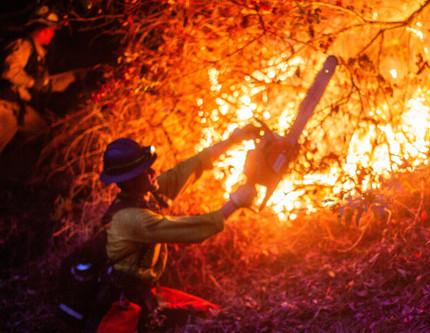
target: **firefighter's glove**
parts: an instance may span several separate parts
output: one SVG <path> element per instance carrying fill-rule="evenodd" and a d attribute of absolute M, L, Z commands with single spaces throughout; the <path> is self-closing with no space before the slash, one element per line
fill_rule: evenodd
<path fill-rule="evenodd" d="M 230 201 L 234 204 L 236 208 L 251 207 L 257 193 L 254 185 L 242 185 L 234 192 L 230 195 Z"/>
<path fill-rule="evenodd" d="M 35 80 L 33 85 L 32 87 L 34 91 L 41 93 L 49 92 L 50 90 L 50 86 L 51 84 L 49 75 L 47 73 L 43 73 L 45 74 Z"/>
<path fill-rule="evenodd" d="M 230 137 L 230 140 L 234 143 L 238 143 L 245 140 L 249 140 L 258 138 L 260 135 L 260 128 L 250 124 L 249 124 L 244 127 L 235 129 Z"/>
<path fill-rule="evenodd" d="M 257 138 L 259 135 L 260 129 L 252 125 L 248 125 L 244 127 L 236 129 L 228 139 L 220 142 L 206 149 L 209 154 L 211 163 L 220 157 L 220 155 L 226 152 L 233 145 L 242 141 Z"/>
<path fill-rule="evenodd" d="M 68 71 L 57 74 L 51 76 L 51 81 L 52 91 L 55 92 L 62 92 L 66 90 L 69 86 L 69 85 L 75 81 L 76 77 L 73 71 Z"/>

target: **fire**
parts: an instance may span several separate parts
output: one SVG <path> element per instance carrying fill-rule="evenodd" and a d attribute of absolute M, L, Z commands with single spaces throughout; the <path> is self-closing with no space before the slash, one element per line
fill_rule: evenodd
<path fill-rule="evenodd" d="M 387 51 L 378 55 L 378 61 L 370 64 L 369 77 L 379 70 L 380 76 L 378 85 L 385 80 L 402 93 L 383 92 L 386 97 L 363 101 L 356 99 L 344 106 L 328 126 L 320 126 L 322 119 L 331 118 L 331 113 L 327 111 L 348 84 L 350 72 L 339 70 L 335 75 L 312 118 L 302 134 L 301 143 L 313 141 L 312 149 L 307 152 L 302 149 L 299 156 L 300 168 L 292 168 L 279 185 L 267 205 L 282 221 L 294 220 L 301 213 L 311 214 L 321 207 L 337 204 L 344 199 L 379 189 L 387 178 L 394 173 L 410 171 L 428 163 L 430 148 L 430 90 L 418 80 L 414 80 L 412 72 L 404 63 L 411 55 L 400 55 L 397 51 L 403 41 L 403 34 L 396 38 L 381 40 Z M 282 135 L 289 129 L 296 117 L 299 106 L 315 74 L 325 59 L 325 55 L 315 55 L 316 59 L 297 55 L 285 54 L 261 61 L 261 69 L 245 74 L 241 83 L 228 84 L 229 68 L 210 68 L 207 73 L 211 91 L 216 96 L 201 96 L 195 101 L 200 110 L 200 120 L 204 127 L 202 140 L 194 149 L 199 150 L 227 137 L 237 128 L 252 122 L 254 118 L 265 121 L 272 130 Z M 255 147 L 255 142 L 248 141 L 228 152 L 215 166 L 215 177 L 223 183 L 225 198 L 238 186 L 245 181 L 243 170 L 247 152 Z M 404 26 L 407 38 L 422 45 L 422 51 L 414 49 L 422 61 L 420 70 L 426 67 L 424 62 L 430 53 L 428 46 L 427 25 L 424 20 L 418 19 Z M 373 11 L 370 19 L 376 21 L 404 19 L 402 11 L 399 18 L 394 18 L 391 12 Z M 336 162 L 331 165 L 330 161 L 321 168 L 317 163 L 331 153 L 341 137 L 343 148 L 335 150 Z M 352 59 L 352 52 L 340 55 L 345 63 Z M 356 60 L 359 66 L 366 66 L 366 58 Z M 260 201 L 264 195 L 264 189 L 259 188 Z M 314 73 L 306 73 L 310 67 L 315 68 Z M 282 86 L 288 87 L 288 93 L 283 93 Z M 407 81 L 408 89 L 401 88 Z M 342 113 L 352 115 L 343 117 Z"/>
<path fill-rule="evenodd" d="M 267 205 L 283 221 L 296 219 L 300 211 L 309 214 L 315 212 L 319 207 L 336 204 L 334 197 L 354 196 L 359 192 L 380 188 L 382 177 L 387 177 L 393 172 L 409 171 L 423 164 L 428 164 L 428 156 L 430 149 L 430 89 L 419 88 L 406 103 L 399 122 L 395 126 L 388 121 L 388 117 L 390 109 L 388 105 L 382 105 L 368 114 L 382 120 L 381 125 L 371 125 L 360 127 L 354 131 L 350 141 L 347 156 L 344 163 L 340 167 L 334 166 L 325 172 L 312 172 L 302 175 L 293 172 L 285 176 Z M 233 87 L 230 94 L 222 93 L 221 97 L 216 99 L 216 106 L 207 117 L 213 122 L 218 122 L 220 115 L 230 115 L 234 121 L 228 125 L 225 131 L 218 133 L 213 127 L 207 126 L 203 131 L 204 137 L 196 148 L 200 149 L 229 136 L 234 129 L 248 123 L 255 117 L 270 121 L 270 125 L 279 133 L 283 133 L 290 127 L 296 116 L 299 102 L 305 96 L 304 92 L 298 94 L 297 99 L 286 103 L 283 109 L 273 114 L 269 112 L 271 103 L 277 102 L 268 100 L 265 84 L 276 80 L 283 82 L 289 79 L 304 61 L 301 57 L 292 58 L 288 63 L 275 59 L 269 63 L 266 71 L 258 71 L 252 74 L 261 84 L 252 84 L 248 77 L 242 85 Z M 227 153 L 222 160 L 217 163 L 215 169 L 215 177 L 224 181 L 224 194 L 226 199 L 238 184 L 245 181 L 243 170 L 247 152 L 255 147 L 254 141 L 248 141 Z M 222 85 L 218 80 L 219 72 L 213 68 L 208 71 L 213 91 L 221 91 Z M 316 186 L 325 189 L 319 192 L 318 201 L 305 190 Z M 256 102 L 256 95 L 269 104 L 264 108 Z M 197 106 L 204 108 L 204 99 L 197 99 Z M 368 170 L 367 174 L 359 176 L 359 170 Z M 277 96 L 276 99 L 290 99 L 290 96 Z M 259 189 L 259 197 L 262 198 L 264 189 Z M 203 115 L 202 124 L 208 120 Z M 330 89 L 337 89 L 331 85 Z"/>

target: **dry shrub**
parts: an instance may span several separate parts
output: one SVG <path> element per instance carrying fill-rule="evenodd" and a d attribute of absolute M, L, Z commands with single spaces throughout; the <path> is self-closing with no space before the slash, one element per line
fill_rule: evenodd
<path fill-rule="evenodd" d="M 49 161 L 49 172 L 43 171 L 48 177 L 59 172 L 69 175 L 71 182 L 68 196 L 59 200 L 70 203 L 55 214 L 64 216 L 64 223 L 87 223 L 96 219 L 105 204 L 112 198 L 114 189 L 102 187 L 98 179 L 103 151 L 107 143 L 118 137 L 132 137 L 141 143 L 156 145 L 159 156 L 156 165 L 157 170 L 165 170 L 209 143 L 219 140 L 228 133 L 230 124 L 242 125 L 253 120 L 242 116 L 238 110 L 248 103 L 239 99 L 249 87 L 259 90 L 251 96 L 255 105 L 254 116 L 263 118 L 265 110 L 271 112 L 267 122 L 275 130 L 282 131 L 291 120 L 282 112 L 290 108 L 293 115 L 325 54 L 334 54 L 340 59 L 341 65 L 302 141 L 302 152 L 293 169 L 293 179 L 300 181 L 307 174 L 339 169 L 336 184 L 354 184 L 359 195 L 365 182 L 380 182 L 380 173 L 372 159 L 388 147 L 388 164 L 395 170 L 413 168 L 413 159 L 425 160 L 428 149 L 427 143 L 412 155 L 411 148 L 416 140 L 413 128 L 405 128 L 401 121 L 408 109 L 405 103 L 415 96 L 420 85 L 427 82 L 425 40 L 420 39 L 419 31 L 425 31 L 428 13 L 427 2 L 422 5 L 390 2 L 390 8 L 382 1 L 370 9 L 365 2 L 251 2 L 162 2 L 146 3 L 133 1 L 116 8 L 124 18 L 121 28 L 113 33 L 123 33 L 125 51 L 118 58 L 118 65 L 105 72 L 106 81 L 99 91 L 79 110 L 54 124 L 55 137 L 42 154 L 42 160 Z M 179 199 L 172 213 L 194 213 L 214 209 L 221 205 L 223 192 L 222 179 L 215 181 L 210 175 Z M 321 200 L 331 197 L 337 200 L 347 197 L 344 190 L 333 192 L 333 185 L 316 184 L 310 186 L 300 185 L 314 207 L 321 207 Z M 352 147 L 360 144 L 361 137 L 361 145 L 374 147 L 362 154 L 362 162 L 357 162 L 356 173 L 345 172 L 345 164 L 350 160 Z M 389 142 L 389 133 L 382 129 L 389 124 L 393 132 L 405 135 L 396 150 Z M 81 217 L 78 209 L 69 217 L 73 201 L 86 198 Z M 419 105 L 424 115 L 428 107 L 428 98 Z M 228 105 L 227 111 L 221 112 L 221 99 Z M 392 65 L 387 73 L 385 61 Z M 396 69 L 396 77 L 391 74 L 390 69 Z M 290 61 L 301 58 L 298 64 Z M 372 134 L 366 132 L 370 127 Z"/>

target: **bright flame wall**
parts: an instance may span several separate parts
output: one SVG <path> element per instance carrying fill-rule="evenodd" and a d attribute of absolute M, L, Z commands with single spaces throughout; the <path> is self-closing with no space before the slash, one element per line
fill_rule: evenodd
<path fill-rule="evenodd" d="M 358 123 L 352 133 L 346 132 L 349 127 L 342 123 L 338 123 L 331 127 L 320 127 L 318 123 L 319 119 L 311 120 L 307 128 L 312 128 L 314 138 L 325 137 L 332 131 L 341 136 L 350 136 L 346 157 L 342 162 L 332 166 L 323 172 L 311 171 L 317 167 L 307 164 L 308 170 L 294 171 L 286 176 L 279 185 L 268 204 L 281 220 L 296 219 L 298 209 L 309 214 L 322 205 L 318 202 L 337 202 L 334 198 L 340 199 L 377 188 L 381 185 L 381 176 L 387 176 L 394 171 L 412 170 L 417 166 L 428 163 L 430 116 L 430 90 L 417 88 L 406 101 L 405 106 L 398 114 L 399 120 L 396 124 L 390 123 L 387 118 L 393 115 L 388 104 L 379 105 L 368 113 L 384 120 L 379 124 L 369 123 L 369 119 Z M 223 93 L 216 100 L 216 107 L 209 113 L 209 119 L 202 117 L 202 124 L 217 122 L 220 114 L 235 120 L 221 133 L 209 126 L 204 129 L 205 136 L 196 148 L 198 150 L 228 136 L 234 128 L 251 122 L 254 117 L 265 120 L 280 134 L 284 133 L 292 123 L 296 115 L 299 103 L 304 96 L 302 91 L 294 98 L 287 94 L 283 94 L 281 89 L 269 99 L 265 84 L 275 81 L 288 84 L 289 80 L 304 62 L 299 56 L 283 63 L 282 57 L 269 61 L 266 71 L 255 71 L 251 76 L 259 80 L 260 84 L 251 83 L 249 77 L 245 77 L 243 83 L 232 87 L 230 94 Z M 252 140 L 232 150 L 216 165 L 215 178 L 224 180 L 225 198 L 240 183 L 244 181 L 243 169 L 247 151 L 255 147 Z M 213 91 L 220 91 L 223 83 L 218 80 L 218 70 L 211 68 L 208 76 Z M 333 83 L 327 88 L 333 92 L 323 99 L 321 108 L 330 103 L 329 98 L 335 98 L 340 89 Z M 311 154 L 323 156 L 326 152 L 324 144 Z M 315 192 L 315 188 L 319 188 L 318 201 L 308 195 Z M 198 106 L 204 108 L 204 97 L 198 100 Z M 258 100 L 265 101 L 264 106 L 259 104 Z M 318 64 L 325 60 L 321 55 Z M 306 156 L 307 152 L 302 149 L 302 155 Z M 362 176 L 362 170 L 367 170 L 366 174 Z"/>

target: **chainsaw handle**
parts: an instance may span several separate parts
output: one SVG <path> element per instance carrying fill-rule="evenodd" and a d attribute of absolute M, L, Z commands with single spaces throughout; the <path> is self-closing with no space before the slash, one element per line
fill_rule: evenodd
<path fill-rule="evenodd" d="M 252 186 L 256 192 L 256 184 L 257 183 L 253 182 L 248 178 L 245 184 L 245 186 Z M 250 210 L 255 213 L 256 213 L 260 212 L 257 210 L 251 205 L 252 206 L 243 207 Z"/>
<path fill-rule="evenodd" d="M 271 197 L 273 193 L 277 186 L 277 182 L 275 185 L 270 186 L 262 185 L 266 187 L 266 192 L 262 202 L 258 208 L 256 210 L 253 206 L 245 207 L 255 213 L 258 213 L 262 211 L 266 206 L 268 201 Z M 246 185 L 250 185 L 255 187 L 256 185 L 255 183 L 247 182 Z"/>

